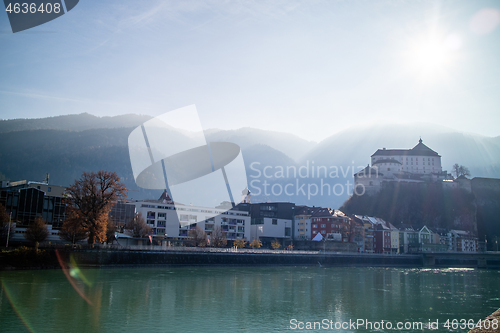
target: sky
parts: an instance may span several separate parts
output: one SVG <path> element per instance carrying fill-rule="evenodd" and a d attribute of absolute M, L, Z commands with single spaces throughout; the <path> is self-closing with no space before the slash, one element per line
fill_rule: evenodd
<path fill-rule="evenodd" d="M 87 112 L 101 117 L 133 113 L 155 116 L 192 104 L 196 105 L 203 128 L 234 129 L 248 127 L 292 133 L 308 140 L 319 141 L 337 132 L 362 125 L 386 123 L 428 123 L 442 125 L 461 131 L 490 136 L 500 136 L 500 1 L 404 1 L 400 0 L 340 1 L 235 1 L 81 0 L 74 9 L 53 21 L 25 31 L 12 33 L 6 12 L 0 14 L 0 119 L 38 118 Z"/>

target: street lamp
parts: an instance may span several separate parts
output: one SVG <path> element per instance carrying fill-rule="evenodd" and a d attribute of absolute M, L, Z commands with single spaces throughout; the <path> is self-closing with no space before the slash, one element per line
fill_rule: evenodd
<path fill-rule="evenodd" d="M 284 232 L 283 243 L 283 247 L 285 250 L 286 245 L 285 247 L 286 243 L 285 245 L 286 232 L 287 226 L 287 222 L 286 220 L 284 221 L 285 225 Z"/>
<path fill-rule="evenodd" d="M 10 235 L 11 223 L 11 218 L 12 212 L 10 212 L 9 216 L 9 220 L 8 231 L 6 243 L 6 248 L 8 248 L 8 244 Z"/>

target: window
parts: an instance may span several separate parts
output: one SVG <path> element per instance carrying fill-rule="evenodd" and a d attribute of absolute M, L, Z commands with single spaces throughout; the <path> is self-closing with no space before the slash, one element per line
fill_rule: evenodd
<path fill-rule="evenodd" d="M 317 224 L 312 224 L 312 228 L 317 228 Z"/>
<path fill-rule="evenodd" d="M 272 219 L 272 223 L 273 225 L 277 225 L 277 219 Z"/>
<path fill-rule="evenodd" d="M 325 228 L 326 226 L 326 224 L 321 224 L 321 228 Z"/>

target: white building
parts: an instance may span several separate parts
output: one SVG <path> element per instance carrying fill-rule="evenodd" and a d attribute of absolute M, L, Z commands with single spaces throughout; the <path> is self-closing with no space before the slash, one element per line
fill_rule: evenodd
<path fill-rule="evenodd" d="M 184 205 L 177 203 L 173 203 L 165 192 L 158 201 L 148 200 L 132 202 L 130 204 L 136 205 L 136 211 L 141 214 L 145 218 L 147 223 L 152 229 L 154 235 L 172 238 L 186 238 L 189 230 L 199 227 L 206 232 L 208 239 L 215 227 L 220 226 L 225 233 L 228 240 L 245 239 L 250 240 L 250 217 L 248 212 L 229 209 L 231 210 Z"/>
<path fill-rule="evenodd" d="M 372 167 L 378 167 L 379 171 L 387 175 L 392 175 L 396 173 L 403 172 L 422 175 L 427 174 L 438 174 L 442 172 L 441 157 L 439 154 L 423 144 L 422 139 L 420 139 L 418 144 L 411 149 L 378 149 L 371 157 L 371 161 Z"/>
<path fill-rule="evenodd" d="M 378 149 L 371 157 L 371 164 L 354 175 L 355 191 L 356 195 L 361 195 L 366 192 L 371 193 L 378 191 L 382 183 L 387 181 L 410 182 L 417 182 L 442 180 L 446 179 L 446 171 L 442 172 L 441 157 L 439 154 L 428 147 L 420 139 L 418 144 L 411 149 Z"/>
<path fill-rule="evenodd" d="M 290 233 L 293 221 L 289 219 L 276 218 L 264 217 L 259 218 L 254 218 L 251 226 L 250 233 L 250 242 L 256 239 L 265 238 L 287 239 L 291 239 Z"/>

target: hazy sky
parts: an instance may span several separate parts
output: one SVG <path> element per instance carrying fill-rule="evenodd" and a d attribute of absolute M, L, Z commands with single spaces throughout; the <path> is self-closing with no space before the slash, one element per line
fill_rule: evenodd
<path fill-rule="evenodd" d="M 100 116 L 130 113 L 154 115 L 195 103 L 204 127 L 227 129 L 253 127 L 293 133 L 307 139 L 318 141 L 334 133 L 360 123 L 401 122 L 430 122 L 469 132 L 492 136 L 500 135 L 500 1 L 292 1 L 175 1 L 82 0 L 72 11 L 53 21 L 26 31 L 12 34 L 6 12 L 0 13 L 0 118 L 34 118 L 85 112 Z"/>

